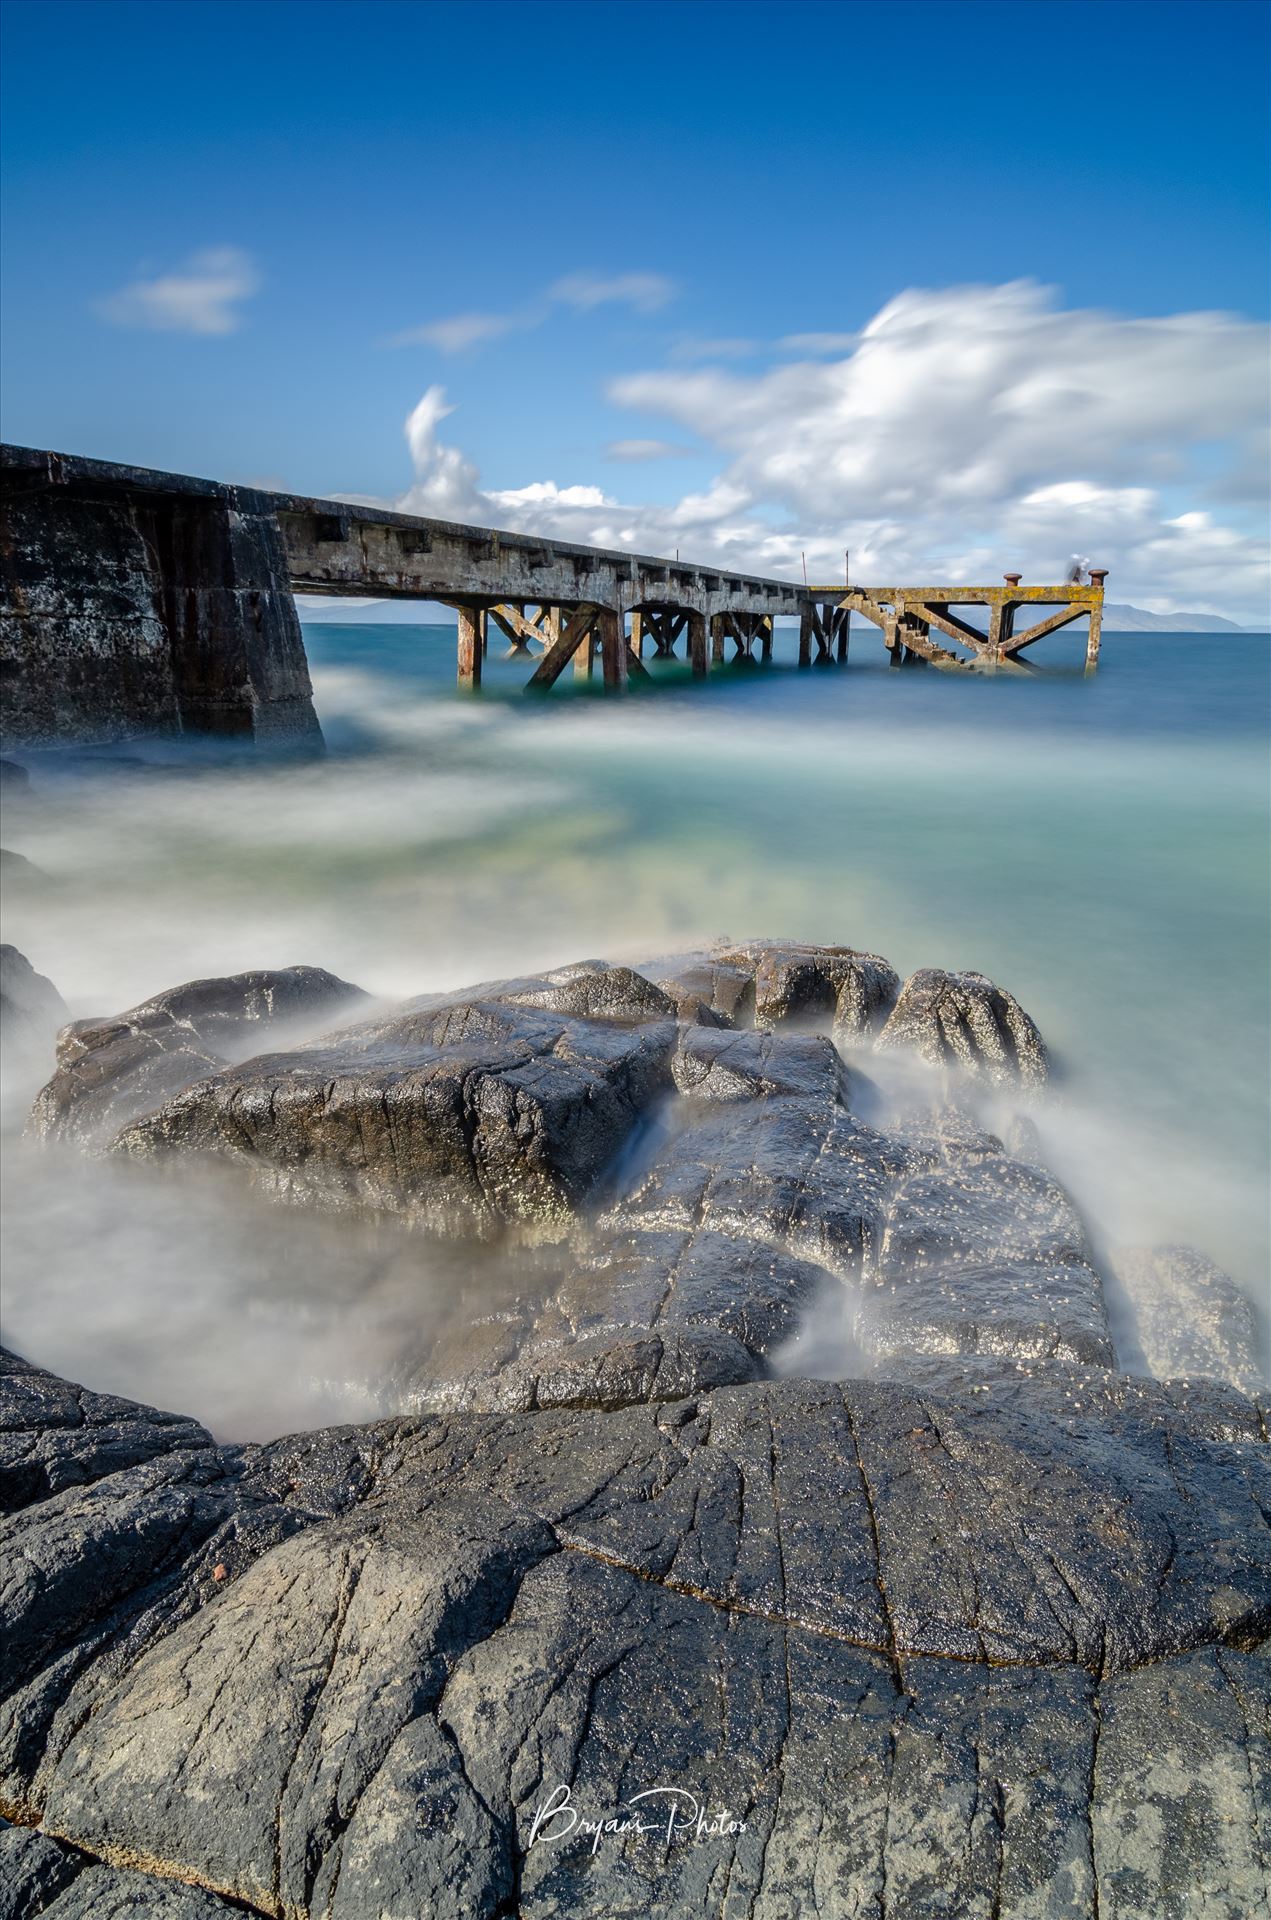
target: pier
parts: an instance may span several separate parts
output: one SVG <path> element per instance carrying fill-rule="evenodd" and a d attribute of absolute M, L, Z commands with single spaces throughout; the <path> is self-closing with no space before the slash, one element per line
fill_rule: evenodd
<path fill-rule="evenodd" d="M 736 570 L 403 514 L 390 509 L 250 488 L 35 449 L 0 447 L 0 560 L 5 578 L 0 630 L 7 740 L 122 739 L 143 731 L 197 731 L 268 736 L 317 732 L 294 593 L 433 601 L 455 610 L 458 681 L 475 691 L 492 641 L 526 664 L 526 691 L 543 692 L 566 671 L 614 690 L 649 676 L 648 661 L 682 658 L 696 678 L 726 664 L 770 662 L 777 619 L 798 620 L 801 667 L 845 663 L 854 613 L 878 629 L 893 663 L 967 671 L 1027 671 L 1026 650 L 1073 620 L 1088 620 L 1087 668 L 1098 661 L 1105 573 L 1093 571 L 1088 584 L 1024 585 L 1019 574 L 1005 574 L 1003 587 L 878 587 L 800 584 Z M 983 630 L 962 615 L 974 606 L 987 611 Z"/>

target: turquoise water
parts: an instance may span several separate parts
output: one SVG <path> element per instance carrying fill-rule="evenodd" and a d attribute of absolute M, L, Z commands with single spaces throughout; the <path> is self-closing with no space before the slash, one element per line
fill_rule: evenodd
<path fill-rule="evenodd" d="M 728 669 L 695 686 L 681 667 L 658 671 L 658 685 L 614 700 L 565 676 L 548 698 L 524 699 L 527 661 L 504 662 L 494 641 L 480 698 L 456 692 L 454 628 L 323 624 L 305 630 L 329 753 L 309 763 L 154 748 L 70 767 L 34 756 L 32 800 L 8 811 L 5 842 L 44 869 L 51 885 L 11 891 L 6 935 L 55 981 L 77 1014 L 111 1011 L 194 974 L 303 961 L 324 965 L 380 993 L 414 993 L 591 955 L 632 958 L 721 936 L 778 935 L 871 948 L 906 972 L 924 964 L 980 968 L 1014 991 L 1042 1026 L 1061 1070 L 1040 1121 L 1051 1159 L 1068 1180 L 1101 1242 L 1187 1239 L 1219 1259 L 1260 1302 L 1267 1286 L 1270 647 L 1266 636 L 1106 636 L 1100 672 L 1083 677 L 1079 638 L 1044 641 L 1045 673 L 990 678 L 890 669 L 873 630 L 854 633 L 849 666 L 796 671 L 792 635 L 780 634 L 772 667 Z M 39 1235 L 21 1245 L 16 1298 L 35 1339 L 54 1335 L 35 1308 Z M 45 1298 L 79 1304 L 85 1284 L 80 1255 Z M 125 1354 L 112 1384 L 140 1389 Z"/>

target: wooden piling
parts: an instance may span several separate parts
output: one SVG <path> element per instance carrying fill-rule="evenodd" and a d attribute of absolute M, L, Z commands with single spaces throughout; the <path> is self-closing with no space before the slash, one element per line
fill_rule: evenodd
<path fill-rule="evenodd" d="M 462 605 L 456 608 L 458 627 L 458 681 L 461 687 L 477 688 L 481 684 L 486 622 L 484 609 Z"/>
<path fill-rule="evenodd" d="M 709 670 L 705 614 L 689 610 L 687 618 L 689 653 L 693 677 L 706 677 Z"/>
<path fill-rule="evenodd" d="M 623 688 L 627 683 L 627 653 L 623 617 L 616 609 L 604 608 L 599 611 L 596 623 L 602 660 L 603 682 L 607 689 Z"/>

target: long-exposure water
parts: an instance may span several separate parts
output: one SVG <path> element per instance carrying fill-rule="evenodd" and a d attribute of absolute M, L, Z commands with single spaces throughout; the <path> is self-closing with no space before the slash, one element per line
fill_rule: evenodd
<path fill-rule="evenodd" d="M 784 632 L 772 666 L 728 668 L 695 686 L 680 664 L 616 701 L 565 676 L 547 699 L 522 697 L 529 668 L 493 639 L 481 698 L 454 690 L 454 626 L 312 624 L 305 632 L 328 751 L 311 760 L 157 743 L 89 755 L 25 754 L 30 792 L 6 802 L 4 845 L 35 865 L 9 882 L 5 934 L 58 986 L 74 1016 L 109 1013 L 195 976 L 307 961 L 383 994 L 419 993 L 592 956 L 631 958 L 714 940 L 773 934 L 882 952 L 903 974 L 920 965 L 979 968 L 1013 990 L 1042 1027 L 1061 1070 L 1039 1118 L 1049 1160 L 1073 1190 L 1100 1243 L 1185 1240 L 1204 1248 L 1261 1304 L 1267 1285 L 1269 798 L 1267 735 L 1271 656 L 1266 636 L 1106 635 L 1100 672 L 1083 677 L 1079 638 L 1043 641 L 1038 673 L 988 677 L 890 669 L 874 631 L 854 634 L 850 665 L 798 672 Z M 390 1357 L 439 1292 L 469 1283 L 455 1253 L 246 1200 L 17 1147 L 25 1085 L 9 1092 L 11 1171 L 5 1253 L 6 1342 L 60 1372 L 200 1415 L 227 1437 L 257 1436 L 393 1406 Z"/>

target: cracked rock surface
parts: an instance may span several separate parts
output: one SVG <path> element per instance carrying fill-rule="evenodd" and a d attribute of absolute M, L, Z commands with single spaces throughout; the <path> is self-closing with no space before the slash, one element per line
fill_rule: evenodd
<path fill-rule="evenodd" d="M 1121 1287 L 1136 1312 L 1136 1373 L 1116 1350 L 1097 1263 L 1075 1204 L 1039 1163 L 1031 1127 L 981 1100 L 1000 1072 L 1028 1085 L 1026 1015 L 996 989 L 976 1000 L 1014 1039 L 963 1006 L 964 1039 L 982 1057 L 886 1091 L 906 989 L 875 956 L 760 942 L 630 970 L 598 962 L 413 1003 L 290 1049 L 199 1075 L 116 1133 L 121 1155 L 212 1151 L 287 1197 L 391 1211 L 466 1232 L 546 1235 L 548 1259 L 512 1298 L 403 1359 L 412 1412 L 250 1446 L 221 1446 L 196 1422 L 62 1381 L 11 1355 L 0 1371 L 0 1646 L 0 1869 L 34 1913 L 356 1920 L 881 1916 L 883 1920 L 1248 1920 L 1271 1902 L 1271 1449 L 1252 1320 L 1224 1275 L 1170 1249 L 1168 1311 L 1144 1266 Z M 830 1373 L 801 1341 L 828 1314 L 842 1338 Z"/>

